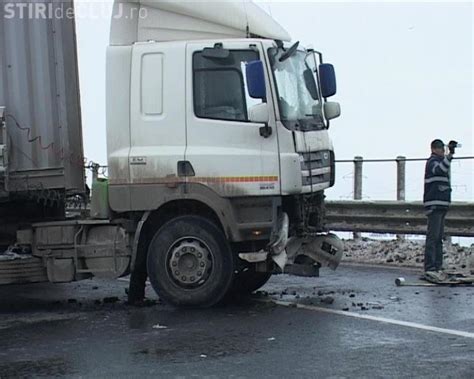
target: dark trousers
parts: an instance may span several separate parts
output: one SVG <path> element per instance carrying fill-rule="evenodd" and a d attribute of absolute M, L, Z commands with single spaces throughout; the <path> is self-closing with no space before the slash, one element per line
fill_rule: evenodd
<path fill-rule="evenodd" d="M 147 276 L 147 250 L 143 245 L 139 244 L 136 258 L 134 268 L 131 273 L 130 280 L 128 296 L 128 300 L 130 304 L 134 304 L 143 301 L 145 297 L 145 292 Z M 144 238 L 146 239 L 146 235 L 144 233 Z M 146 231 L 141 232 L 146 233 Z"/>
<path fill-rule="evenodd" d="M 443 246 L 442 242 L 444 234 L 444 222 L 447 211 L 446 209 L 436 209 L 428 214 L 428 221 L 425 251 L 424 267 L 425 271 L 436 271 L 442 269 L 443 261 Z"/>

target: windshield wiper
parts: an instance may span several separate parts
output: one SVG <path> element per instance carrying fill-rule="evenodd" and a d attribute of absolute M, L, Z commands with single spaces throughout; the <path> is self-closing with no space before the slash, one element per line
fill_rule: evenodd
<path fill-rule="evenodd" d="M 282 55 L 279 59 L 279 62 L 283 62 L 295 54 L 299 45 L 299 41 L 293 45 L 286 51 Z"/>

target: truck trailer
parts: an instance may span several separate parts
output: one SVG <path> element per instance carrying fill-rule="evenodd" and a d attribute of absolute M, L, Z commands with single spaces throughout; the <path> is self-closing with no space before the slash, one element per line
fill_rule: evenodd
<path fill-rule="evenodd" d="M 9 249 L 0 258 L 0 284 L 42 282 L 62 283 L 94 277 L 117 278 L 131 273 L 132 282 L 148 277 L 159 298 L 178 306 L 212 306 L 229 293 L 249 293 L 264 285 L 274 272 L 317 277 L 321 266 L 336 268 L 342 258 L 343 242 L 325 229 L 324 190 L 335 184 L 335 154 L 328 131 L 331 120 L 340 116 L 340 104 L 327 100 L 336 94 L 334 66 L 324 62 L 322 52 L 300 46 L 276 21 L 252 2 L 223 1 L 217 2 L 115 1 L 111 22 L 110 41 L 106 54 L 107 179 L 94 176 L 90 194 L 85 182 L 75 25 L 74 17 L 16 17 L 13 7 L 0 9 L 0 105 L 1 129 L 0 138 L 0 243 Z M 33 7 L 72 7 L 73 2 L 35 1 Z M 70 212 L 70 204 L 84 204 L 81 212 Z"/>

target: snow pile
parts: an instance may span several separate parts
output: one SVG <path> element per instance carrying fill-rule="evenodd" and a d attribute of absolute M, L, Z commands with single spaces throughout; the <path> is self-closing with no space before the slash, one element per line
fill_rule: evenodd
<path fill-rule="evenodd" d="M 418 240 L 374 240 L 366 238 L 362 238 L 357 240 L 345 240 L 345 250 L 343 260 L 345 262 L 380 264 L 409 267 L 423 267 L 424 253 L 425 242 Z M 444 243 L 444 267 L 448 269 L 454 268 L 459 269 L 469 268 L 474 271 L 474 244 L 469 247 L 464 247 L 457 244 Z"/>

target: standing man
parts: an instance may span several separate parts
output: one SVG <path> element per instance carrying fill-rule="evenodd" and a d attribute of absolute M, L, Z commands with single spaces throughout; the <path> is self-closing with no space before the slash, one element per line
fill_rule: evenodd
<path fill-rule="evenodd" d="M 440 281 L 446 279 L 446 275 L 442 272 L 443 266 L 443 248 L 442 241 L 444 234 L 444 222 L 451 200 L 450 169 L 450 164 L 457 146 L 457 142 L 451 141 L 448 145 L 449 154 L 445 155 L 445 146 L 442 140 L 438 139 L 431 142 L 431 156 L 427 161 L 425 170 L 424 193 L 424 205 L 428 219 L 424 264 L 425 276 L 431 280 Z"/>

